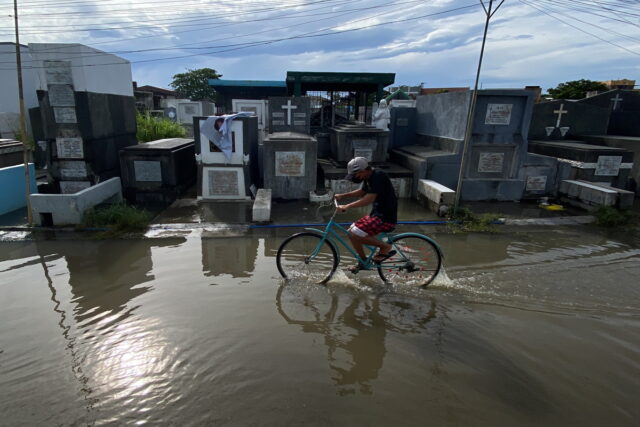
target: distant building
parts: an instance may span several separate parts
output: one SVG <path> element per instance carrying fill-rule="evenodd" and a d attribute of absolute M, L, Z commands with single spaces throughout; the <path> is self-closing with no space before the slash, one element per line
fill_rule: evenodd
<path fill-rule="evenodd" d="M 137 109 L 142 111 L 153 110 L 162 110 L 162 100 L 171 99 L 177 99 L 177 95 L 175 91 L 170 90 L 147 85 L 138 87 L 136 82 L 133 82 L 133 88 L 136 101 L 136 105 Z"/>
<path fill-rule="evenodd" d="M 420 95 L 430 95 L 443 93 L 456 92 L 465 92 L 470 90 L 470 88 L 468 87 L 442 87 L 440 88 L 422 88 L 420 92 Z"/>
<path fill-rule="evenodd" d="M 406 86 L 408 85 L 393 86 L 386 89 L 392 94 L 399 91 L 403 92 L 408 95 L 411 99 L 415 99 L 416 96 L 421 95 L 421 91 L 423 87 L 423 83 L 419 84 L 421 85 L 415 86 Z"/>
<path fill-rule="evenodd" d="M 633 90 L 635 86 L 636 81 L 628 79 L 617 79 L 619 80 L 614 80 L 602 81 L 602 83 L 607 86 L 609 90 L 622 89 Z"/>

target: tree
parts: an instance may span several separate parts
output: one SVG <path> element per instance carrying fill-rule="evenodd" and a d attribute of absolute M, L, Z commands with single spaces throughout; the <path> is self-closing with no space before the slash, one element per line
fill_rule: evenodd
<path fill-rule="evenodd" d="M 203 100 L 214 101 L 216 96 L 216 92 L 208 83 L 208 79 L 218 79 L 223 76 L 215 70 L 210 68 L 202 68 L 200 69 L 187 69 L 187 72 L 174 75 L 173 80 L 169 85 L 182 97 L 194 100 Z"/>
<path fill-rule="evenodd" d="M 604 91 L 608 90 L 607 86 L 600 82 L 582 79 L 581 80 L 571 81 L 559 84 L 556 88 L 549 88 L 548 91 L 551 96 L 556 99 L 582 99 L 586 97 L 586 93 L 590 91 Z"/>

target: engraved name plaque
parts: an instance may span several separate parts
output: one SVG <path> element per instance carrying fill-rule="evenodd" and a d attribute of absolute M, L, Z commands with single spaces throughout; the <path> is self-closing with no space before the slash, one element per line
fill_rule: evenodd
<path fill-rule="evenodd" d="M 71 61 L 42 61 L 45 69 L 46 79 L 47 85 L 56 84 L 73 84 L 71 65 Z"/>
<path fill-rule="evenodd" d="M 53 107 L 54 111 L 55 119 L 56 123 L 62 124 L 71 123 L 77 123 L 77 119 L 76 115 L 75 108 L 69 107 Z"/>
<path fill-rule="evenodd" d="M 275 152 L 275 176 L 288 176 L 301 177 L 305 175 L 304 171 L 305 169 L 305 152 Z"/>
<path fill-rule="evenodd" d="M 209 181 L 209 196 L 235 196 L 240 194 L 238 181 L 239 183 L 238 171 L 234 170 L 211 170 L 208 175 Z"/>
<path fill-rule="evenodd" d="M 622 156 L 599 156 L 598 158 L 594 175 L 597 176 L 618 176 L 619 172 L 622 161 Z"/>
<path fill-rule="evenodd" d="M 135 180 L 139 182 L 162 182 L 161 161 L 134 161 L 134 166 Z"/>
<path fill-rule="evenodd" d="M 62 179 L 87 178 L 87 171 L 85 162 L 81 161 L 59 161 L 59 167 L 60 175 Z"/>
<path fill-rule="evenodd" d="M 526 191 L 544 191 L 546 187 L 547 176 L 528 176 L 526 183 Z"/>
<path fill-rule="evenodd" d="M 73 138 L 56 138 L 56 143 L 58 158 L 68 158 L 79 159 L 84 157 L 83 146 L 83 142 L 82 138 L 75 137 Z"/>
<path fill-rule="evenodd" d="M 479 154 L 479 158 L 477 171 L 483 173 L 500 173 L 503 171 L 504 157 L 504 153 L 499 153 L 483 152 Z"/>
<path fill-rule="evenodd" d="M 489 103 L 487 107 L 486 117 L 485 120 L 485 124 L 494 125 L 509 125 L 510 123 L 513 104 L 493 104 Z"/>
<path fill-rule="evenodd" d="M 70 85 L 54 84 L 48 86 L 49 102 L 51 106 L 56 107 L 71 107 L 75 106 L 75 101 L 73 87 Z"/>

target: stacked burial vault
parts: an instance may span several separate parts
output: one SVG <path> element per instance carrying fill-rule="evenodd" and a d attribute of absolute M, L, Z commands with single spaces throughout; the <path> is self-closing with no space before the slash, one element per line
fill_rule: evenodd
<path fill-rule="evenodd" d="M 46 143 L 48 173 L 55 192 L 66 193 L 75 193 L 120 174 L 118 152 L 121 148 L 136 144 L 135 100 L 131 84 L 131 70 L 128 61 L 82 45 L 30 44 L 29 50 L 37 71 L 37 90 L 39 109 L 30 115 L 41 121 L 42 137 Z"/>

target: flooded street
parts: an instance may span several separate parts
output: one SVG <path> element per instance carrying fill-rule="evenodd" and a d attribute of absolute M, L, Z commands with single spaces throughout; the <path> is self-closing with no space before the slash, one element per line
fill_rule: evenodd
<path fill-rule="evenodd" d="M 417 230 L 430 234 L 444 247 L 446 272 L 426 289 L 385 285 L 375 276 L 354 276 L 340 272 L 326 287 L 305 282 L 283 283 L 274 265 L 279 242 L 297 229 L 264 229 L 230 237 L 193 233 L 180 237 L 138 240 L 57 240 L 0 242 L 0 408 L 3 425 L 169 424 L 174 425 L 481 425 L 502 426 L 527 425 L 638 425 L 640 378 L 640 238 L 624 233 L 613 234 L 591 227 L 502 228 L 496 234 L 453 234 L 405 225 L 397 231 Z M 342 272 L 350 260 L 343 259 Z"/>

